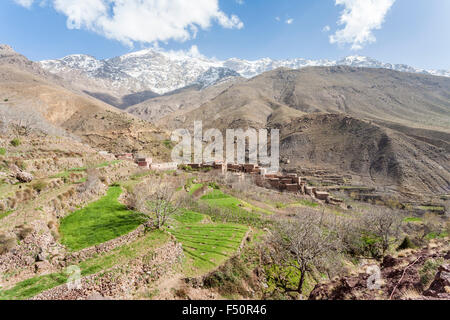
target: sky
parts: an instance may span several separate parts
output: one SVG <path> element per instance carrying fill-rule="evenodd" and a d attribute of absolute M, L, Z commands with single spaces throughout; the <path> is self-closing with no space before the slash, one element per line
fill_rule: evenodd
<path fill-rule="evenodd" d="M 450 0 L 129 0 L 0 0 L 0 43 L 9 44 L 17 51 L 34 60 L 54 59 L 77 53 L 88 54 L 100 59 L 110 58 L 149 47 L 157 47 L 163 50 L 188 50 L 194 46 L 202 55 L 223 60 L 234 57 L 251 60 L 268 57 L 275 59 L 304 58 L 311 59 L 339 59 L 349 55 L 363 55 L 385 62 L 407 64 L 418 68 L 450 70 Z"/>

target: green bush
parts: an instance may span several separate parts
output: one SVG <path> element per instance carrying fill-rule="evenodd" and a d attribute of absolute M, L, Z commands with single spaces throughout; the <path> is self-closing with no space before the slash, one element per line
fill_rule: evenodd
<path fill-rule="evenodd" d="M 4 98 L 4 102 L 8 102 L 10 100 L 6 98 L 5 100 Z"/>
<path fill-rule="evenodd" d="M 4 148 L 0 148 L 0 155 L 5 155 L 6 153 L 6 149 Z"/>
<path fill-rule="evenodd" d="M 216 190 L 220 190 L 220 186 L 215 182 L 210 182 L 209 184 L 209 188 L 210 187 Z"/>
<path fill-rule="evenodd" d="M 432 282 L 438 270 L 439 266 L 443 264 L 443 259 L 430 259 L 425 262 L 423 266 L 419 271 L 420 279 L 421 283 L 425 289 L 429 287 L 429 286 Z"/>
<path fill-rule="evenodd" d="M 20 139 L 16 138 L 12 140 L 10 141 L 12 142 L 10 142 L 12 146 L 17 147 L 21 144 L 21 143 Z"/>
<path fill-rule="evenodd" d="M 413 243 L 409 238 L 407 235 L 397 249 L 397 251 L 408 249 L 411 249 L 415 247 Z"/>

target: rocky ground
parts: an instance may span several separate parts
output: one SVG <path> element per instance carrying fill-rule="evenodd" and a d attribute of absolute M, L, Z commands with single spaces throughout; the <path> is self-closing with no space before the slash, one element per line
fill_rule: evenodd
<path fill-rule="evenodd" d="M 309 299 L 314 300 L 411 300 L 430 300 L 441 299 L 446 300 L 450 299 L 450 241 L 433 241 L 426 248 L 418 250 L 406 250 L 399 253 L 397 257 L 386 256 L 381 264 L 373 264 L 369 263 L 362 268 L 354 275 L 339 278 L 334 281 L 317 285 L 311 293 Z"/>

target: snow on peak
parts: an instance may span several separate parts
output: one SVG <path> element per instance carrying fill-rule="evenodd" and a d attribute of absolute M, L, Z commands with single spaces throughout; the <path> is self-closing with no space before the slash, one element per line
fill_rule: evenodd
<path fill-rule="evenodd" d="M 384 63 L 368 57 L 355 55 L 346 57 L 337 61 L 324 59 L 318 60 L 309 60 L 301 58 L 281 60 L 274 60 L 270 58 L 264 58 L 252 61 L 235 58 L 222 61 L 205 57 L 201 54 L 196 46 L 192 46 L 188 51 L 164 51 L 159 48 L 150 48 L 127 54 L 122 56 L 104 60 L 98 60 L 91 56 L 79 54 L 68 56 L 58 60 L 41 61 L 41 66 L 51 72 L 59 74 L 75 70 L 80 71 L 89 77 L 94 79 L 109 79 L 114 87 L 121 87 L 134 92 L 138 90 L 150 90 L 157 93 L 162 94 L 193 84 L 200 84 L 204 87 L 217 83 L 224 79 L 241 76 L 247 78 L 256 76 L 264 72 L 273 70 L 281 67 L 293 69 L 316 66 L 344 66 L 374 68 L 384 68 L 398 71 L 420 73 L 450 77 L 450 72 L 442 70 L 429 70 L 418 69 L 402 64 L 396 64 Z"/>

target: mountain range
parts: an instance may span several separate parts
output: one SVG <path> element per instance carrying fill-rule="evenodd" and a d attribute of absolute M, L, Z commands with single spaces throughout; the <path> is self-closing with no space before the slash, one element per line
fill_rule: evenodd
<path fill-rule="evenodd" d="M 166 143 L 170 132 L 176 128 L 191 128 L 194 120 L 202 120 L 205 128 L 280 128 L 281 158 L 290 160 L 283 165 L 283 170 L 297 171 L 303 168 L 324 168 L 350 174 L 364 185 L 385 187 L 398 192 L 427 193 L 431 192 L 446 193 L 450 190 L 449 160 L 450 148 L 450 77 L 433 75 L 403 66 L 385 67 L 368 58 L 356 57 L 343 59 L 342 65 L 306 66 L 299 58 L 295 69 L 268 60 L 252 63 L 234 59 L 222 62 L 208 59 L 194 54 L 164 53 L 153 50 L 146 50 L 101 62 L 89 56 L 70 56 L 58 61 L 33 62 L 3 44 L 0 49 L 0 115 L 9 119 L 32 119 L 33 124 L 48 133 L 60 136 L 64 133 L 96 150 L 104 150 L 116 153 L 127 152 L 141 152 L 157 159 L 168 160 L 170 149 Z"/>
<path fill-rule="evenodd" d="M 450 77 L 450 71 L 417 69 L 406 65 L 385 63 L 367 57 L 357 56 L 351 56 L 338 60 L 309 60 L 305 59 L 275 60 L 268 58 L 251 61 L 234 58 L 223 61 L 207 58 L 194 51 L 184 52 L 180 51 L 176 52 L 172 51 L 166 52 L 155 49 L 148 49 L 109 59 L 100 60 L 88 55 L 77 54 L 67 56 L 61 59 L 40 61 L 40 65 L 46 70 L 74 82 L 84 82 L 86 87 L 79 87 L 87 93 L 119 108 L 125 108 L 156 96 L 161 95 L 192 85 L 196 85 L 205 88 L 215 84 L 239 77 L 251 78 L 268 71 L 282 67 L 292 69 L 319 66 L 344 66 L 387 69 L 404 72 L 426 74 Z"/>

